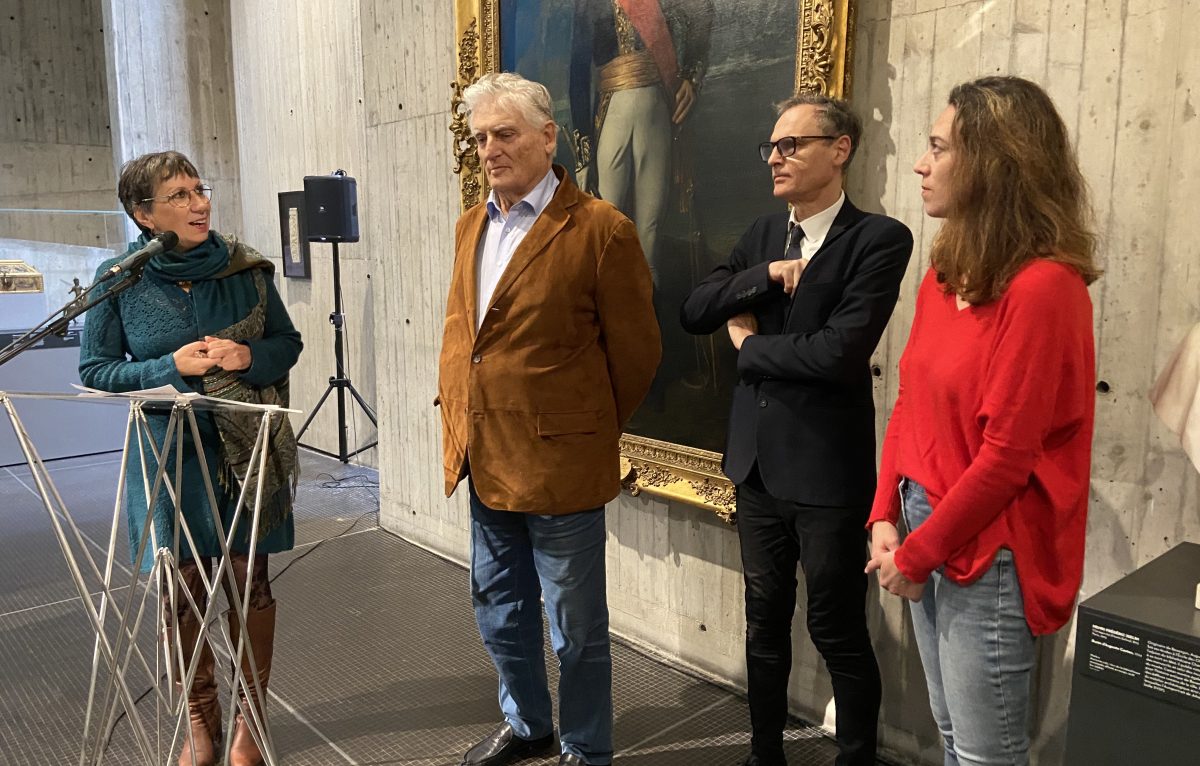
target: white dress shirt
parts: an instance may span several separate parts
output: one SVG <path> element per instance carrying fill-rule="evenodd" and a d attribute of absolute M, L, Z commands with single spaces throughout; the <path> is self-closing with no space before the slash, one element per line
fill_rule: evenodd
<path fill-rule="evenodd" d="M 477 251 L 477 331 L 481 327 L 494 291 L 515 251 L 551 200 L 560 182 L 552 168 L 530 193 L 509 208 L 507 216 L 501 212 L 494 188 L 489 194 L 486 209 L 489 220 Z"/>
<path fill-rule="evenodd" d="M 789 218 L 789 235 L 786 241 L 790 243 L 790 238 L 792 227 L 799 224 L 805 234 L 800 245 L 802 259 L 807 262 L 819 250 L 844 203 L 846 198 L 843 190 L 833 205 L 801 221 L 796 221 L 794 209 Z"/>

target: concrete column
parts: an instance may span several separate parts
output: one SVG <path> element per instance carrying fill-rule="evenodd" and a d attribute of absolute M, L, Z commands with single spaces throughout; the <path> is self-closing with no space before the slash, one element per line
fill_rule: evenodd
<path fill-rule="evenodd" d="M 100 0 L 49 0 L 37 3 L 0 0 L 0 125 L 0 237 L 96 247 L 107 246 L 116 217 L 74 211 L 116 209 L 105 82 Z"/>
<path fill-rule="evenodd" d="M 172 149 L 185 153 L 196 165 L 203 179 L 213 186 L 214 227 L 219 231 L 240 232 L 242 225 L 239 185 L 240 167 L 234 99 L 229 0 L 102 0 L 113 161 L 119 178 L 120 165 L 144 153 Z M 131 236 L 137 231 L 130 223 Z"/>

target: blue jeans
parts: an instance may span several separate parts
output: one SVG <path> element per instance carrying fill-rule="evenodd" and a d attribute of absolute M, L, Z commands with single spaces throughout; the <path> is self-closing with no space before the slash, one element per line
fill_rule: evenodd
<path fill-rule="evenodd" d="M 552 645 L 559 661 L 559 738 L 563 752 L 577 755 L 590 764 L 610 764 L 612 757 L 612 676 L 605 568 L 605 517 L 603 508 L 557 516 L 495 510 L 483 505 L 471 485 L 471 590 L 479 632 L 499 674 L 499 706 L 517 737 L 534 740 L 553 733 L 552 706 L 544 657 L 542 608 L 538 598 L 544 598 Z"/>
<path fill-rule="evenodd" d="M 932 712 L 945 743 L 944 766 L 1023 766 L 1029 763 L 1029 723 L 1030 681 L 1034 660 L 1034 640 L 1024 616 L 1022 596 L 1010 550 L 1001 548 L 984 576 L 967 586 L 955 585 L 938 570 L 930 575 L 921 602 L 910 605 L 914 632 L 926 677 Z M 899 485 L 905 522 L 910 531 L 917 528 L 933 513 L 924 488 L 907 478 Z"/>

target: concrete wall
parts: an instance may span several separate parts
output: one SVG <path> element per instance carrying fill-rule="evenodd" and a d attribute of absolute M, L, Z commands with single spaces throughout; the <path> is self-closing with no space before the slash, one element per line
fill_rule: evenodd
<path fill-rule="evenodd" d="M 214 189 L 212 224 L 219 231 L 239 232 L 242 228 L 237 134 L 228 0 L 102 0 L 109 114 L 113 138 L 111 162 L 116 171 L 123 163 L 144 153 L 175 149 L 187 155 Z M 136 228 L 129 224 L 128 233 L 136 236 Z"/>
<path fill-rule="evenodd" d="M 238 149 L 242 160 L 240 191 L 244 237 L 277 262 L 282 275 L 278 192 L 303 189 L 303 177 L 343 169 L 358 182 L 361 243 L 339 245 L 344 304 L 347 374 L 368 403 L 376 406 L 376 325 L 394 321 L 391 311 L 377 311 L 378 261 L 401 257 L 406 239 L 399 231 L 383 236 L 374 222 L 378 211 L 402 203 L 404 190 L 384 174 L 377 175 L 366 146 L 362 48 L 356 3 L 305 3 L 303 9 L 286 2 L 234 2 L 232 25 L 233 69 L 237 84 Z M 313 409 L 335 371 L 334 334 L 328 318 L 334 308 L 331 245 L 311 243 L 311 279 L 278 279 L 281 291 L 305 343 L 305 351 L 292 374 L 292 405 L 307 412 Z M 332 394 L 300 441 L 330 452 L 338 451 L 336 403 Z M 358 405 L 348 400 L 347 431 L 350 451 L 375 439 L 375 429 Z M 378 450 L 364 452 L 357 460 L 375 466 Z"/>
<path fill-rule="evenodd" d="M 1200 57 L 1184 35 L 1200 23 L 1200 5 L 1190 0 L 1142 0 L 1136 4 L 1098 0 L 860 0 L 854 100 L 869 123 L 848 191 L 861 206 L 894 214 L 914 228 L 918 250 L 897 314 L 876 358 L 885 373 L 877 384 L 881 432 L 895 391 L 895 364 L 906 337 L 915 290 L 935 226 L 923 218 L 912 166 L 952 83 L 984 73 L 1014 71 L 1048 86 L 1074 133 L 1095 198 L 1107 276 L 1095 286 L 1100 376 L 1111 388 L 1099 398 L 1085 596 L 1184 539 L 1200 540 L 1196 473 L 1151 414 L 1144 397 L 1155 372 L 1200 313 L 1200 292 L 1187 210 L 1200 176 L 1192 85 L 1200 74 Z M 382 522 L 400 535 L 461 561 L 467 554 L 465 499 L 442 499 L 438 421 L 431 405 L 458 203 L 457 180 L 450 174 L 449 89 L 455 70 L 450 2 L 367 0 L 330 4 L 243 0 L 231 18 L 244 229 L 265 250 L 277 231 L 273 193 L 298 186 L 300 175 L 343 167 L 359 178 L 364 242 L 343 247 L 355 380 L 379 404 Z M 742 598 L 735 532 L 688 506 L 623 496 L 608 508 L 610 596 L 614 630 L 734 684 L 742 683 Z M 939 748 L 924 698 L 923 681 L 902 605 L 872 592 L 870 613 L 885 674 L 884 745 L 908 760 L 936 763 Z M 1043 643 L 1038 698 L 1038 763 L 1061 761 L 1071 655 L 1068 632 Z M 328 266 L 314 248 L 314 285 L 285 281 L 285 294 L 310 348 L 300 366 L 302 396 L 314 396 L 330 361 L 320 358 L 327 287 L 317 280 Z M 804 602 L 800 603 L 791 693 L 797 712 L 821 719 L 832 695 L 815 651 L 801 630 Z"/>
<path fill-rule="evenodd" d="M 425 3 L 420 0 L 364 0 L 360 1 L 364 48 L 364 69 L 368 87 L 368 141 L 373 163 L 389 186 L 366 193 L 391 195 L 390 204 L 380 205 L 381 215 L 366 224 L 371 237 L 399 244 L 394 256 L 381 260 L 383 290 L 379 304 L 391 319 L 379 325 L 376 342 L 383 440 L 380 454 L 381 522 L 398 533 L 460 561 L 467 552 L 467 507 L 464 494 L 445 501 L 442 492 L 440 418 L 432 403 L 436 393 L 436 369 L 453 253 L 453 227 L 459 211 L 457 178 L 451 174 L 451 135 L 448 130 L 450 83 L 456 78 L 451 3 Z"/>
<path fill-rule="evenodd" d="M 50 212 L 61 210 L 114 210 L 116 205 L 111 150 L 100 0 L 37 2 L 26 0 L 0 0 L 0 236 L 87 246 L 105 246 L 121 235 L 118 216 Z"/>

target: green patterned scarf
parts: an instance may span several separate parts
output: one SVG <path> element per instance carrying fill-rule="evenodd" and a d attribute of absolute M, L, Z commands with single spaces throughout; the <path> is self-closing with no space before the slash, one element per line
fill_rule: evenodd
<path fill-rule="evenodd" d="M 260 540 L 277 527 L 291 514 L 295 490 L 299 475 L 297 445 L 289 417 L 282 412 L 271 417 L 270 440 L 263 486 L 263 511 L 259 526 Z M 251 410 L 214 410 L 213 415 L 220 436 L 223 458 L 219 479 L 225 491 L 236 492 L 239 486 L 248 484 L 247 511 L 252 508 L 258 479 L 259 459 L 251 466 L 250 459 L 260 426 L 261 414 Z M 226 235 L 222 238 L 228 243 L 228 265 L 213 278 L 219 280 L 247 270 L 251 271 L 259 301 L 248 315 L 226 327 L 206 334 L 239 342 L 263 337 L 266 316 L 266 280 L 273 272 L 273 265 L 253 249 Z M 249 385 L 240 379 L 239 372 L 216 369 L 203 377 L 205 395 L 242 403 L 289 406 L 289 384 L 287 375 L 272 384 L 261 388 Z M 279 502 L 271 501 L 283 487 L 288 490 L 280 495 Z"/>

